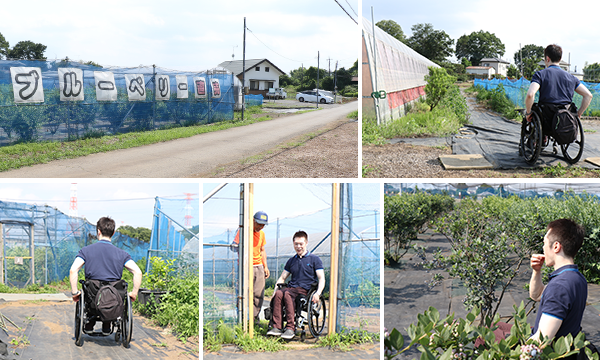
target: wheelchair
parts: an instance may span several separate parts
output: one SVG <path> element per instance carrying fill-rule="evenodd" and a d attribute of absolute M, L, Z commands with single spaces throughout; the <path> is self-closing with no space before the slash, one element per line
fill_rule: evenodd
<path fill-rule="evenodd" d="M 548 141 L 544 143 L 544 135 L 542 129 L 542 109 L 536 102 L 532 108 L 532 117 L 530 122 L 526 121 L 525 110 L 520 110 L 523 117 L 520 142 L 519 147 L 519 154 L 523 156 L 526 162 L 531 165 L 537 161 L 540 155 L 542 148 L 547 146 L 552 140 L 553 144 L 553 154 L 557 156 L 558 150 L 557 142 L 550 136 L 548 136 Z M 566 161 L 570 164 L 574 164 L 578 162 L 583 154 L 584 144 L 584 132 L 579 117 L 576 117 L 578 127 L 577 136 L 574 141 L 568 144 L 560 144 L 561 151 Z"/>
<path fill-rule="evenodd" d="M 84 280 L 80 280 L 82 287 L 79 301 L 76 302 L 74 327 L 75 343 L 78 346 L 82 346 L 84 341 L 83 338 L 85 324 L 94 320 L 101 322 L 99 313 L 92 309 L 85 296 L 89 292 L 88 283 Z M 131 300 L 126 291 L 123 301 L 124 308 L 123 315 L 117 319 L 112 321 L 110 334 L 105 335 L 101 332 L 94 332 L 86 335 L 93 336 L 109 336 L 114 332 L 116 341 L 121 343 L 125 348 L 129 348 L 132 334 L 133 321 Z M 127 283 L 123 282 L 125 285 L 125 292 L 127 288 Z"/>
<path fill-rule="evenodd" d="M 318 283 L 314 282 L 306 295 L 298 295 L 295 299 L 294 303 L 295 311 L 295 322 L 296 334 L 300 333 L 300 337 L 301 341 L 305 341 L 306 337 L 306 332 L 305 327 L 307 327 L 314 338 L 320 337 L 325 327 L 326 311 L 326 303 L 324 297 L 320 296 L 319 302 L 315 303 L 311 300 L 318 287 Z M 269 328 L 273 327 L 272 318 L 274 302 L 271 299 L 270 308 L 265 309 L 265 319 L 269 320 Z M 285 329 L 286 313 L 286 308 L 282 305 L 282 314 L 283 326 Z M 286 284 L 277 284 L 278 289 L 288 286 Z"/>

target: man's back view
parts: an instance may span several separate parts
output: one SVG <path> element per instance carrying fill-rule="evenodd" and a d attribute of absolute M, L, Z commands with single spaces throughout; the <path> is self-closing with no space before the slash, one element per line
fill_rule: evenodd
<path fill-rule="evenodd" d="M 128 253 L 123 250 L 118 248 L 111 243 L 111 238 L 114 234 L 115 230 L 115 221 L 107 217 L 98 219 L 97 228 L 98 242 L 81 249 L 75 259 L 70 270 L 70 282 L 74 301 L 79 301 L 81 293 L 77 288 L 78 272 L 85 263 L 85 276 L 86 280 L 96 280 L 108 282 L 113 282 L 121 279 L 123 268 L 125 268 L 133 274 L 133 290 L 128 294 L 133 302 L 137 297 L 142 278 L 142 272 Z M 111 321 L 103 322 L 102 333 L 106 335 L 111 334 Z M 92 332 L 96 321 L 91 321 L 85 326 L 84 331 L 88 333 Z"/>

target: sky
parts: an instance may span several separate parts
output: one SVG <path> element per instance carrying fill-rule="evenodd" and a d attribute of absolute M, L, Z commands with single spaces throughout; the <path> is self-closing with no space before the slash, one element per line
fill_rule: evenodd
<path fill-rule="evenodd" d="M 198 183 L 169 183 L 131 182 L 125 183 L 108 180 L 96 181 L 80 181 L 77 185 L 77 201 L 79 217 L 85 217 L 90 223 L 95 224 L 100 217 L 108 216 L 114 219 L 117 226 L 128 225 L 135 227 L 141 227 L 152 228 L 153 210 L 156 196 L 172 199 L 185 199 L 184 193 L 192 193 L 194 199 L 198 203 L 200 187 Z M 13 202 L 21 202 L 30 204 L 47 205 L 54 207 L 68 215 L 71 195 L 71 182 L 64 181 L 26 182 L 17 183 L 13 181 L 0 181 L 0 201 Z M 199 211 L 195 211 L 193 221 L 194 225 L 199 223 Z M 183 225 L 184 218 L 178 220 Z"/>
<path fill-rule="evenodd" d="M 242 60 L 244 19 L 249 30 L 246 34 L 246 59 L 268 59 L 286 73 L 301 66 L 317 66 L 317 52 L 320 51 L 320 67 L 328 66 L 327 59 L 331 59 L 332 72 L 337 59 L 340 67 L 349 68 L 358 59 L 360 33 L 359 28 L 334 0 L 305 0 L 300 3 L 288 1 L 237 0 L 219 1 L 199 1 L 183 0 L 174 2 L 156 1 L 107 0 L 100 2 L 78 2 L 33 0 L 23 3 L 9 0 L 2 3 L 0 31 L 12 47 L 20 41 L 30 40 L 48 46 L 45 55 L 48 59 L 68 59 L 91 61 L 104 65 L 132 67 L 140 65 L 154 65 L 172 70 L 199 71 L 214 68 L 223 61 L 236 60 Z M 359 10 L 357 0 L 338 0 L 356 21 Z"/>
<path fill-rule="evenodd" d="M 505 45 L 504 59 L 514 64 L 514 55 L 519 49 L 519 44 L 523 45 L 533 44 L 544 47 L 550 44 L 559 44 L 563 49 L 563 60 L 568 62 L 570 54 L 572 72 L 577 66 L 577 72 L 581 73 L 586 61 L 590 64 L 600 61 L 600 39 L 598 35 L 600 27 L 596 21 L 586 19 L 586 14 L 597 7 L 597 3 L 590 0 L 563 2 L 554 1 L 544 2 L 509 0 L 498 2 L 480 0 L 470 1 L 466 0 L 448 1 L 410 1 L 400 2 L 389 0 L 362 0 L 362 15 L 371 22 L 371 7 L 373 7 L 375 24 L 381 20 L 394 20 L 400 25 L 406 36 L 411 36 L 411 26 L 420 23 L 431 23 L 434 29 L 445 31 L 455 42 L 460 36 L 481 30 L 495 34 Z"/>

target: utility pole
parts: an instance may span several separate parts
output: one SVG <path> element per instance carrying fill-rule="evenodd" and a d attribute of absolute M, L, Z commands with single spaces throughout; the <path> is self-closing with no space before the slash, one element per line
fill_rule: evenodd
<path fill-rule="evenodd" d="M 320 57 L 320 53 L 318 50 L 318 61 L 317 78 L 317 103 L 316 107 L 318 110 L 319 100 L 319 77 L 320 67 L 319 61 Z"/>
<path fill-rule="evenodd" d="M 328 77 L 329 75 L 330 77 L 331 73 L 330 69 L 331 61 L 333 59 L 329 58 L 327 59 L 329 64 L 328 67 Z"/>
<path fill-rule="evenodd" d="M 243 60 L 242 81 L 242 112 L 241 119 L 243 122 L 244 118 L 245 98 L 245 59 L 246 39 L 246 17 L 244 17 L 244 23 L 243 44 Z"/>
<path fill-rule="evenodd" d="M 337 100 L 337 70 L 338 62 L 336 61 L 335 69 L 334 74 L 334 102 L 338 101 Z"/>

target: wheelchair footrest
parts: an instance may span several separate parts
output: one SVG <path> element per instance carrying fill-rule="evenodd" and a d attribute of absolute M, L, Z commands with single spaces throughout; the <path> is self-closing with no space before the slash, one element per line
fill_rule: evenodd
<path fill-rule="evenodd" d="M 106 335 L 101 332 L 97 331 L 96 331 L 88 333 L 86 332 L 83 333 L 89 336 L 101 337 L 108 336 L 112 335 L 113 332 L 111 330 L 111 333 Z"/>

